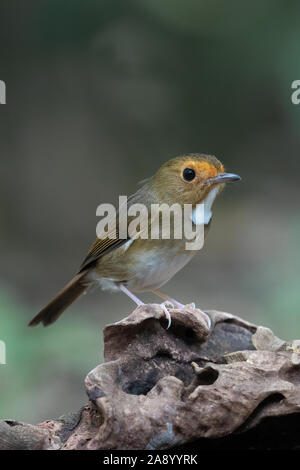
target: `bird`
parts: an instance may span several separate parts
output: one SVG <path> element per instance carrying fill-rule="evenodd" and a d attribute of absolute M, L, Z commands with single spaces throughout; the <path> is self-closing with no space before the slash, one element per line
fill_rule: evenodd
<path fill-rule="evenodd" d="M 159 288 L 165 284 L 193 258 L 199 250 L 186 249 L 186 238 L 177 239 L 172 236 L 174 229 L 168 239 L 156 239 L 131 236 L 128 232 L 125 236 L 120 236 L 120 220 L 116 225 L 115 235 L 113 238 L 108 231 L 102 231 L 97 237 L 80 267 L 78 272 L 64 288 L 30 321 L 29 326 L 34 326 L 40 323 L 47 326 L 55 322 L 72 303 L 92 286 L 99 286 L 104 290 L 121 291 L 131 298 L 138 306 L 144 304 L 136 294 L 142 292 L 152 292 L 164 300 L 160 305 L 168 320 L 168 328 L 171 323 L 171 318 L 168 305 L 184 308 L 183 304 L 161 292 Z M 204 226 L 205 237 L 212 221 L 212 205 L 227 183 L 231 183 L 240 180 L 240 176 L 232 173 L 226 173 L 223 165 L 215 156 L 197 153 L 178 156 L 164 163 L 153 176 L 143 182 L 136 192 L 128 198 L 127 209 L 136 204 L 142 204 L 149 210 L 153 204 L 166 204 L 170 206 L 174 204 L 181 207 L 187 204 L 192 208 L 191 224 L 195 227 L 200 223 L 197 217 L 197 209 L 201 204 L 204 209 L 204 217 L 201 222 Z M 211 325 L 210 318 L 203 310 L 197 309 L 205 321 L 209 329 Z"/>

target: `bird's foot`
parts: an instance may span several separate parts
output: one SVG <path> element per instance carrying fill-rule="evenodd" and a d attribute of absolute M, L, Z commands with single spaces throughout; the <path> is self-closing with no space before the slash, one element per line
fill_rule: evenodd
<path fill-rule="evenodd" d="M 168 321 L 168 325 L 166 329 L 170 329 L 169 328 L 171 325 L 171 316 L 168 310 L 167 306 L 169 306 L 169 308 L 174 309 L 174 305 L 168 300 L 164 302 L 160 304 L 160 305 L 164 312 Z"/>
<path fill-rule="evenodd" d="M 205 312 L 195 306 L 195 303 L 191 303 L 185 306 L 188 307 L 200 314 L 204 320 L 207 325 L 208 329 L 212 328 L 211 327 L 211 319 L 209 315 Z"/>
<path fill-rule="evenodd" d="M 170 305 L 175 306 L 175 308 L 178 308 L 183 309 L 186 307 L 188 307 L 200 314 L 204 320 L 207 325 L 208 329 L 212 328 L 211 327 L 211 319 L 208 314 L 203 311 L 195 306 L 195 303 L 192 302 L 192 303 L 186 305 L 182 304 L 176 300 L 172 299 L 169 299 L 172 301 L 168 301 L 164 302 L 165 304 L 169 302 Z"/>

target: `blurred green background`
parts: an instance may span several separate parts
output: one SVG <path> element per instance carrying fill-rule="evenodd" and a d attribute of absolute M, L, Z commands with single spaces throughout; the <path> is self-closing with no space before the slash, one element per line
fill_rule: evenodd
<path fill-rule="evenodd" d="M 227 189 L 215 205 L 213 223 L 203 251 L 163 289 L 180 300 L 237 314 L 250 321 L 268 326 L 283 339 L 300 337 L 299 304 L 299 235 L 300 107 L 291 103 L 291 82 L 300 78 L 299 46 L 300 42 L 300 5 L 299 1 L 263 0 L 250 2 L 205 0 L 85 0 L 0 0 L 0 78 L 7 84 L 7 105 L 0 105 L 0 231 L 1 235 L 0 338 L 7 343 L 7 365 L 0 365 L 0 417 L 36 422 L 75 410 L 87 402 L 83 382 L 86 373 L 102 360 L 102 331 L 105 324 L 116 321 L 130 313 L 134 306 L 124 295 L 96 291 L 82 298 L 52 327 L 31 329 L 26 326 L 31 318 L 77 270 L 95 236 L 97 205 L 103 202 L 116 202 L 119 194 L 130 194 L 135 190 L 137 181 L 149 176 L 166 160 L 181 153 L 201 152 L 214 154 L 224 162 L 227 170 L 242 175 L 243 181 Z M 148 293 L 143 299 L 155 301 Z"/>

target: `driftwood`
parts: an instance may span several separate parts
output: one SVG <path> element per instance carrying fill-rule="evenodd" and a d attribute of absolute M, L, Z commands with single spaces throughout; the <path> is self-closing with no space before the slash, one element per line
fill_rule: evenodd
<path fill-rule="evenodd" d="M 139 307 L 127 318 L 104 329 L 105 363 L 98 366 L 87 375 L 85 382 L 89 403 L 77 412 L 57 420 L 50 420 L 35 426 L 13 421 L 0 421 L 0 449 L 140 449 L 155 450 L 182 447 L 186 448 L 197 441 L 197 449 L 214 448 L 255 447 L 298 448 L 300 439 L 294 435 L 300 421 L 300 356 L 298 348 L 300 341 L 285 342 L 275 337 L 271 330 L 251 324 L 238 317 L 223 312 L 209 311 L 213 324 L 210 331 L 192 305 L 180 310 L 171 310 L 172 326 L 166 330 L 166 320 L 160 306 L 152 304 Z"/>

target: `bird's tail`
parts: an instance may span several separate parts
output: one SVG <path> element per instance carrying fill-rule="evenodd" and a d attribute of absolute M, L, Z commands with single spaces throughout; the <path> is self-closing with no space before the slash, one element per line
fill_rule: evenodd
<path fill-rule="evenodd" d="M 71 304 L 80 296 L 86 291 L 89 286 L 90 282 L 85 277 L 87 270 L 85 270 L 78 274 L 55 296 L 53 300 L 48 303 L 34 318 L 30 321 L 29 326 L 35 326 L 42 322 L 45 327 L 55 322 L 59 317 L 67 308 Z"/>

